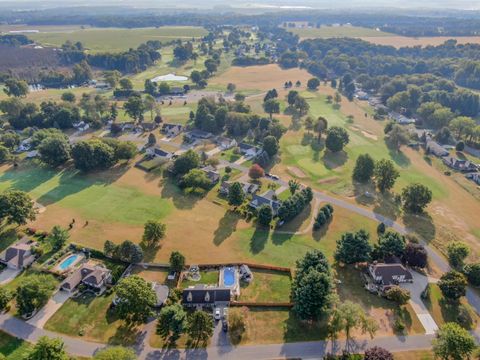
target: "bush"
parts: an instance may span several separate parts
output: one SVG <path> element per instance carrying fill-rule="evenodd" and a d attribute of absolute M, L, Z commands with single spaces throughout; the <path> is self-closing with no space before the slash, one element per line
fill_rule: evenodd
<path fill-rule="evenodd" d="M 386 229 L 386 225 L 382 222 L 377 226 L 377 234 L 380 235 L 385 233 Z"/>
<path fill-rule="evenodd" d="M 387 291 L 385 295 L 387 299 L 388 299 L 395 302 L 400 305 L 403 305 L 407 303 L 410 299 L 410 293 L 409 291 L 398 286 L 394 286 L 388 290 Z"/>
<path fill-rule="evenodd" d="M 330 204 L 326 204 L 326 205 L 319 209 L 319 211 L 315 219 L 314 226 L 314 230 L 318 230 L 319 229 L 328 222 L 330 221 L 333 215 L 333 208 Z"/>

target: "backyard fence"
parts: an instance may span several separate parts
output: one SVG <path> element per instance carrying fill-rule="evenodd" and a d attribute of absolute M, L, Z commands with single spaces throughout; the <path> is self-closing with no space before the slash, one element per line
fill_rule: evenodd
<path fill-rule="evenodd" d="M 295 305 L 294 304 L 290 302 L 280 302 L 276 303 L 264 302 L 260 302 L 240 301 L 231 301 L 229 306 L 243 307 L 241 306 L 252 307 L 268 307 L 287 308 L 291 308 Z"/>
<path fill-rule="evenodd" d="M 292 272 L 291 268 L 285 267 L 281 267 L 277 266 L 260 264 L 256 264 L 245 262 L 239 262 L 237 263 L 224 263 L 202 264 L 196 264 L 198 267 L 202 269 L 227 267 L 232 266 L 237 266 L 246 265 L 250 268 L 253 269 L 268 270 L 281 272 L 285 272 L 291 275 L 293 273 Z"/>

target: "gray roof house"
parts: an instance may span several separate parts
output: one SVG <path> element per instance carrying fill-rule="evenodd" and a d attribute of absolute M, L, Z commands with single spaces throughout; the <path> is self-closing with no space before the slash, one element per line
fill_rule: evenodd
<path fill-rule="evenodd" d="M 220 175 L 216 169 L 209 165 L 200 169 L 206 174 L 206 175 L 213 185 L 217 183 L 220 179 Z"/>
<path fill-rule="evenodd" d="M 239 143 L 238 146 L 242 154 L 247 157 L 252 157 L 256 156 L 262 151 L 261 148 L 258 147 L 253 145 L 244 143 Z"/>
<path fill-rule="evenodd" d="M 83 284 L 95 290 L 100 291 L 105 288 L 106 285 L 111 282 L 111 271 L 102 265 L 98 264 L 86 263 L 79 268 L 72 272 L 62 283 L 60 287 L 64 291 L 71 292 L 76 289 L 78 285 Z"/>
<path fill-rule="evenodd" d="M 152 147 L 154 148 L 149 148 L 146 150 L 146 154 L 150 156 L 153 156 L 162 158 L 166 159 L 170 159 L 173 157 L 173 153 L 167 151 L 162 149 L 159 147 Z"/>
<path fill-rule="evenodd" d="M 371 278 L 381 291 L 386 291 L 391 287 L 400 283 L 411 282 L 413 281 L 413 277 L 411 273 L 401 264 L 397 263 L 388 264 L 384 263 L 376 263 L 374 264 L 370 264 L 368 268 L 368 273 Z"/>
<path fill-rule="evenodd" d="M 196 129 L 193 130 L 185 134 L 185 137 L 190 141 L 200 140 L 204 140 L 209 139 L 213 137 L 213 134 L 202 130 Z"/>
<path fill-rule="evenodd" d="M 476 172 L 477 173 L 471 173 L 466 175 L 466 178 L 471 180 L 477 184 L 480 185 L 480 173 Z"/>
<path fill-rule="evenodd" d="M 27 238 L 23 238 L 23 239 L 12 245 L 5 250 L 0 256 L 0 263 L 5 264 L 8 268 L 18 270 L 24 269 L 33 263 L 36 257 L 32 253 L 31 248 L 37 244 L 33 241 Z"/>
<path fill-rule="evenodd" d="M 233 139 L 225 137 L 217 137 L 216 141 L 218 145 L 222 150 L 226 150 L 234 147 L 237 146 L 237 143 L 235 139 Z"/>
<path fill-rule="evenodd" d="M 184 289 L 182 295 L 182 305 L 189 307 L 211 307 L 219 305 L 227 306 L 230 302 L 231 298 L 231 293 L 230 289 L 226 288 L 216 287 L 211 287 L 200 284 L 195 286 Z"/>
<path fill-rule="evenodd" d="M 261 195 L 254 194 L 252 198 L 252 200 L 249 204 L 249 206 L 255 209 L 259 209 L 262 205 L 267 205 L 271 206 L 273 213 L 274 217 L 276 215 L 282 203 L 278 200 L 276 200 L 275 193 L 276 192 L 272 190 L 268 190 L 268 191 Z"/>
<path fill-rule="evenodd" d="M 426 150 L 431 153 L 438 157 L 448 156 L 450 154 L 449 153 L 446 149 L 436 142 L 432 140 L 428 140 L 426 143 Z"/>
<path fill-rule="evenodd" d="M 171 123 L 164 123 L 162 127 L 162 132 L 166 134 L 169 137 L 174 137 L 181 133 L 183 130 L 184 129 L 183 125 L 179 124 Z"/>
<path fill-rule="evenodd" d="M 456 158 L 452 156 L 447 156 L 443 158 L 444 165 L 445 164 L 455 170 L 463 172 L 473 172 L 477 170 L 477 166 L 473 163 L 467 160 L 463 160 Z"/>
<path fill-rule="evenodd" d="M 242 187 L 244 193 L 247 194 L 253 194 L 258 191 L 259 187 L 259 185 L 254 184 L 246 182 L 239 182 Z M 219 192 L 223 195 L 228 195 L 230 187 L 235 182 L 231 182 L 223 181 L 220 187 Z"/>

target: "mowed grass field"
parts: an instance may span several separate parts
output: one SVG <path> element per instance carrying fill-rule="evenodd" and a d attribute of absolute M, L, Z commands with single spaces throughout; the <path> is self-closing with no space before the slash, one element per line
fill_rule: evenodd
<path fill-rule="evenodd" d="M 311 28 L 306 27 L 304 28 L 288 28 L 287 30 L 297 35 L 302 39 L 311 38 L 322 38 L 345 37 L 385 37 L 392 36 L 392 34 L 374 29 L 370 28 L 361 27 L 346 25 L 341 26 L 322 26 L 318 28 L 313 27 Z"/>
<path fill-rule="evenodd" d="M 155 28 L 134 28 L 130 29 L 120 28 L 109 28 L 61 29 L 57 30 L 53 29 L 36 33 L 30 33 L 26 35 L 38 43 L 47 46 L 60 46 L 68 40 L 74 42 L 81 41 L 85 48 L 93 52 L 116 52 L 125 51 L 131 48 L 137 48 L 140 44 L 150 40 L 158 40 L 162 42 L 167 42 L 178 39 L 185 40 L 189 40 L 207 35 L 207 31 L 201 27 L 175 26 L 167 26 Z"/>

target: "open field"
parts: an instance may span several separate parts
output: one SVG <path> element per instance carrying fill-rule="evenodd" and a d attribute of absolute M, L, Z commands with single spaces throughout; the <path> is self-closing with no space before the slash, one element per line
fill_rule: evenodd
<path fill-rule="evenodd" d="M 386 45 L 393 46 L 397 48 L 404 47 L 423 46 L 437 46 L 442 44 L 446 41 L 452 39 L 456 40 L 458 44 L 468 44 L 466 43 L 479 44 L 480 42 L 480 36 L 451 37 L 445 37 L 441 36 L 437 37 L 407 37 L 394 35 L 386 36 L 364 36 L 360 35 L 354 37 L 359 37 L 363 40 L 379 45 Z"/>
<path fill-rule="evenodd" d="M 289 31 L 297 35 L 302 39 L 311 38 L 322 38 L 345 37 L 387 37 L 392 36 L 392 34 L 380 31 L 375 29 L 362 27 L 343 25 L 345 26 L 322 26 L 319 28 L 292 28 L 286 29 Z"/>
<path fill-rule="evenodd" d="M 131 29 L 115 28 L 92 28 L 78 29 L 66 28 L 57 30 L 53 28 L 47 31 L 41 31 L 37 33 L 29 33 L 27 36 L 40 44 L 59 47 L 68 40 L 75 42 L 80 41 L 89 50 L 93 52 L 116 52 L 125 51 L 131 48 L 135 48 L 139 45 L 149 40 L 159 40 L 162 42 L 166 42 L 178 39 L 187 40 L 194 38 L 205 36 L 207 32 L 204 28 L 198 27 L 176 26 L 168 27 L 150 28 L 135 28 Z"/>
<path fill-rule="evenodd" d="M 126 326 L 123 321 L 119 320 L 114 313 L 109 308 L 114 295 L 104 295 L 97 297 L 89 293 L 85 293 L 76 298 L 69 299 L 48 321 L 45 326 L 45 329 L 76 337 L 80 336 L 90 341 L 114 344 L 130 345 L 133 344 L 138 334 L 135 329 L 131 329 Z"/>
<path fill-rule="evenodd" d="M 38 105 L 44 101 L 61 101 L 61 97 L 63 93 L 68 92 L 72 92 L 76 97 L 78 101 L 83 93 L 91 93 L 96 92 L 95 88 L 91 87 L 79 87 L 72 89 L 47 89 L 33 92 L 29 92 L 25 98 L 25 101 L 34 103 Z M 8 98 L 8 96 L 4 93 L 2 88 L 0 92 L 0 101 Z M 100 91 L 97 93 L 101 93 Z"/>

